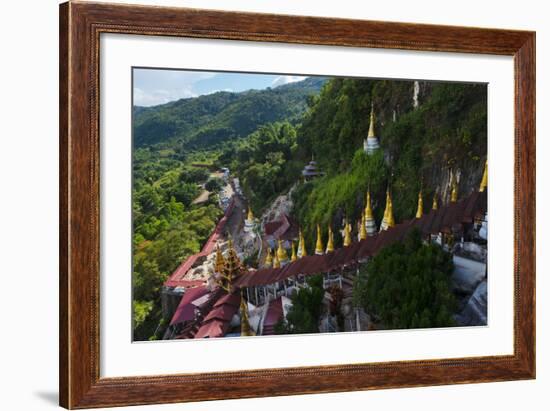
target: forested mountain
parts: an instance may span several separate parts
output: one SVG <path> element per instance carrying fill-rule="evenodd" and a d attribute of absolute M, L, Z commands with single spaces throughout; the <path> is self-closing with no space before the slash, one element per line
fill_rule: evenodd
<path fill-rule="evenodd" d="M 185 149 L 199 149 L 212 148 L 226 141 L 245 136 L 254 131 L 260 126 L 267 123 L 284 120 L 292 122 L 298 121 L 307 107 L 307 97 L 317 93 L 326 79 L 318 77 L 311 77 L 302 81 L 264 90 L 251 90 L 239 93 L 219 92 L 194 98 L 188 98 L 153 107 L 134 107 L 134 143 L 137 148 L 161 143 L 171 145 L 176 144 Z"/>

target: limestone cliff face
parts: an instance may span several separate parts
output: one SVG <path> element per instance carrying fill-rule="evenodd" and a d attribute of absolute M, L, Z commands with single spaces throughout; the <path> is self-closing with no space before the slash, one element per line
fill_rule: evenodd
<path fill-rule="evenodd" d="M 293 185 L 289 191 L 278 196 L 271 204 L 263 213 L 261 217 L 261 220 L 263 223 L 276 220 L 280 218 L 284 214 L 291 215 L 291 211 L 293 206 L 292 198 L 292 194 L 295 189 L 296 185 Z"/>

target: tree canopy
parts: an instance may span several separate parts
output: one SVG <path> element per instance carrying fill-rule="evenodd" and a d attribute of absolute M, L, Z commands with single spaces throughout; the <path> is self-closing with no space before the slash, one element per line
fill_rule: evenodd
<path fill-rule="evenodd" d="M 451 291 L 450 280 L 453 269 L 452 255 L 446 252 L 438 245 L 422 243 L 419 230 L 413 230 L 402 243 L 397 243 L 385 248 L 360 269 L 354 283 L 353 293 L 354 303 L 365 308 L 367 312 L 380 321 L 383 327 L 388 329 L 446 327 L 454 325 L 452 314 L 455 310 L 457 302 Z"/>
<path fill-rule="evenodd" d="M 324 296 L 324 290 L 322 286 L 323 280 L 321 275 L 317 275 L 307 279 L 308 287 L 302 288 L 291 296 L 292 305 L 285 319 L 281 320 L 276 326 L 274 331 L 278 334 L 294 334 L 315 333 L 319 333 L 319 322 L 323 307 L 322 303 Z"/>

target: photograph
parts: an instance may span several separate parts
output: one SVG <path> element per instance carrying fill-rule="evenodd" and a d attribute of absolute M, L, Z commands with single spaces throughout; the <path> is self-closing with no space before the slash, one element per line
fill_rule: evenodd
<path fill-rule="evenodd" d="M 302 74 L 204 71 L 156 67 L 132 67 L 132 135 L 132 320 L 133 341 L 146 341 L 378 331 L 456 327 L 487 326 L 488 184 L 487 137 L 487 84 L 425 80 L 322 76 Z"/>

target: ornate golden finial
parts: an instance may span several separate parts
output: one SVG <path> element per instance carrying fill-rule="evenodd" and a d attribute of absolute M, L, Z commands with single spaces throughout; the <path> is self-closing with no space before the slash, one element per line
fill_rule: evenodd
<path fill-rule="evenodd" d="M 272 255 L 271 248 L 268 248 L 266 257 L 265 261 L 265 265 L 268 267 L 271 267 L 273 263 L 273 259 Z"/>
<path fill-rule="evenodd" d="M 286 250 L 283 248 L 281 240 L 278 240 L 278 245 L 277 256 L 279 261 L 282 262 L 286 261 L 288 260 L 288 256 Z"/>
<path fill-rule="evenodd" d="M 436 194 L 435 192 L 433 199 L 432 206 L 432 210 L 437 210 L 438 208 L 437 192 Z"/>
<path fill-rule="evenodd" d="M 297 260 L 296 248 L 295 247 L 294 241 L 292 241 L 291 250 L 292 248 L 291 257 L 291 262 L 293 262 Z"/>
<path fill-rule="evenodd" d="M 317 236 L 315 252 L 316 255 L 321 255 L 324 253 L 324 249 L 322 240 L 321 233 L 320 225 L 318 223 L 317 226 Z"/>
<path fill-rule="evenodd" d="M 241 291 L 241 301 L 240 305 L 241 319 L 241 336 L 251 336 L 255 335 L 255 334 L 251 328 L 249 321 L 248 309 L 248 305 L 244 298 L 244 293 L 245 292 Z"/>
<path fill-rule="evenodd" d="M 481 183 L 479 188 L 479 192 L 484 192 L 487 186 L 488 182 L 488 161 L 486 160 L 483 174 Z"/>
<path fill-rule="evenodd" d="M 373 215 L 371 203 L 370 191 L 371 190 L 367 191 L 366 202 L 364 213 L 365 218 L 366 220 L 373 219 Z"/>
<path fill-rule="evenodd" d="M 423 214 L 423 204 L 422 191 L 421 189 L 418 195 L 418 202 L 416 216 L 417 219 L 421 218 Z"/>
<path fill-rule="evenodd" d="M 214 266 L 214 272 L 218 273 L 218 274 L 222 273 L 224 265 L 225 265 L 225 260 L 218 243 L 216 250 L 216 254 Z"/>
<path fill-rule="evenodd" d="M 328 238 L 327 242 L 326 253 L 329 253 L 334 251 L 334 244 L 333 233 L 330 225 L 329 224 L 328 231 Z"/>
<path fill-rule="evenodd" d="M 366 239 L 367 237 L 366 223 L 365 214 L 362 214 L 362 217 L 360 223 L 359 235 L 359 239 L 362 240 Z"/>
<path fill-rule="evenodd" d="M 223 288 L 229 292 L 231 292 L 232 284 L 233 280 L 241 274 L 243 268 L 240 260 L 234 248 L 230 238 L 228 246 L 228 254 L 225 260 L 224 266 L 222 272 L 220 276 L 220 284 Z"/>
<path fill-rule="evenodd" d="M 248 209 L 248 213 L 247 218 L 248 221 L 252 221 L 254 220 L 254 216 L 250 207 L 249 205 Z"/>
<path fill-rule="evenodd" d="M 280 268 L 281 266 L 280 261 L 278 257 L 277 253 L 274 253 L 273 264 L 273 268 Z"/>
<path fill-rule="evenodd" d="M 344 246 L 348 246 L 352 244 L 351 231 L 351 224 L 346 222 L 344 230 L 344 240 L 343 244 Z"/>
<path fill-rule="evenodd" d="M 374 129 L 375 116 L 374 115 L 374 107 L 373 103 L 371 103 L 370 122 L 369 126 L 368 137 L 373 137 L 375 136 Z"/>

